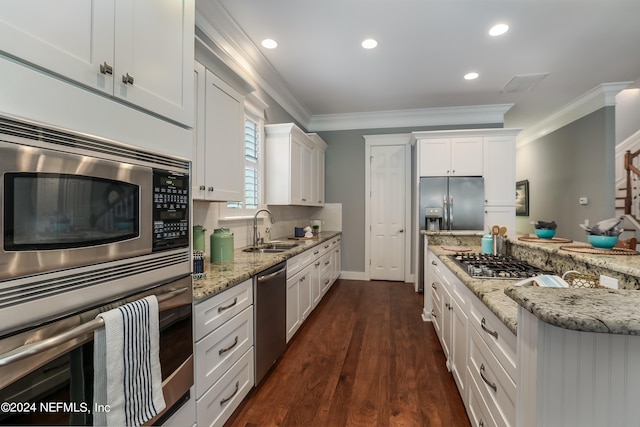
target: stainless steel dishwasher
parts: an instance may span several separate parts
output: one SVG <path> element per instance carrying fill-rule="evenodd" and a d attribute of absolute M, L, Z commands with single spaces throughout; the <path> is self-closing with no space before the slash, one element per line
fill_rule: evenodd
<path fill-rule="evenodd" d="M 254 277 L 254 297 L 255 323 L 254 327 L 255 339 L 255 381 L 256 387 L 282 354 L 286 346 L 286 262 L 282 262 L 260 273 Z"/>

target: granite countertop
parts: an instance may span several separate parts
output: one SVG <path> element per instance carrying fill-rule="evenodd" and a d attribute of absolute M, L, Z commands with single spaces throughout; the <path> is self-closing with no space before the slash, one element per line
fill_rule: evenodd
<path fill-rule="evenodd" d="M 287 251 L 278 253 L 266 253 L 244 252 L 239 248 L 234 250 L 234 260 L 229 262 L 213 263 L 208 262 L 208 256 L 205 260 L 205 277 L 201 279 L 193 279 L 193 294 L 194 302 L 198 303 L 228 288 L 238 284 L 264 270 L 288 259 L 341 234 L 339 231 L 326 231 L 320 233 L 316 239 L 308 240 L 298 240 L 299 246 Z M 284 238 L 278 241 L 286 241 L 290 244 L 294 241 Z"/>
<path fill-rule="evenodd" d="M 610 255 L 577 253 L 559 249 L 565 244 L 521 241 L 509 241 L 508 253 L 539 267 L 554 271 L 559 275 L 571 269 L 590 274 L 605 274 L 618 279 L 622 289 L 585 288 L 556 289 L 527 286 L 514 287 L 516 280 L 473 279 L 452 260 L 445 256 L 454 253 L 442 248 L 456 246 L 466 246 L 475 252 L 479 252 L 478 235 L 469 233 L 437 233 L 425 232 L 429 239 L 429 247 L 458 278 L 513 332 L 517 334 L 517 311 L 520 306 L 548 324 L 577 331 L 632 335 L 640 335 L 640 313 L 637 308 L 640 303 L 640 255 Z M 587 244 L 580 242 L 572 242 L 565 245 Z"/>

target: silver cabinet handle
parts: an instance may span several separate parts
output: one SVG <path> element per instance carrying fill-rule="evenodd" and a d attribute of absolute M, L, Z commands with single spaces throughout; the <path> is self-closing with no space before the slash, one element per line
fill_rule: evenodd
<path fill-rule="evenodd" d="M 317 262 L 317 264 L 316 262 L 314 266 L 316 267 L 320 266 L 320 262 Z"/>
<path fill-rule="evenodd" d="M 403 233 L 404 231 L 404 229 L 402 229 L 398 230 L 399 233 Z"/>
<path fill-rule="evenodd" d="M 122 82 L 125 84 L 129 84 L 133 85 L 134 83 L 134 79 L 133 75 L 127 73 L 122 76 Z"/>
<path fill-rule="evenodd" d="M 485 326 L 486 324 L 486 320 L 483 316 L 481 323 L 481 326 L 484 331 L 493 336 L 497 339 L 498 337 L 498 333 L 497 331 L 493 331 L 489 329 Z"/>
<path fill-rule="evenodd" d="M 105 61 L 102 65 L 101 63 L 99 67 L 101 73 L 104 74 L 112 75 L 113 71 L 113 67 Z"/>
<path fill-rule="evenodd" d="M 212 186 L 210 187 L 209 188 L 208 186 L 207 191 L 214 191 L 214 187 Z"/>
<path fill-rule="evenodd" d="M 431 316 L 435 318 L 437 318 L 436 314 L 435 314 L 434 310 L 431 310 Z"/>
<path fill-rule="evenodd" d="M 482 420 L 480 420 L 478 426 L 480 427 L 484 427 L 484 421 Z"/>
<path fill-rule="evenodd" d="M 223 348 L 219 350 L 219 355 L 221 355 L 231 350 L 237 345 L 239 341 L 239 337 L 237 336 L 236 336 L 234 341 L 229 347 Z"/>
<path fill-rule="evenodd" d="M 200 185 L 199 190 L 204 191 L 206 189 L 205 185 Z"/>
<path fill-rule="evenodd" d="M 432 265 L 437 266 L 438 265 L 437 262 L 432 260 L 431 263 Z"/>
<path fill-rule="evenodd" d="M 233 302 L 227 306 L 219 307 L 218 308 L 218 313 L 220 313 L 229 309 L 237 305 L 237 297 L 235 297 Z"/>
<path fill-rule="evenodd" d="M 485 368 L 483 363 L 482 365 L 481 363 L 480 372 L 481 377 L 486 384 L 493 389 L 494 392 L 497 392 L 497 386 L 496 384 L 489 381 L 484 375 Z"/>
<path fill-rule="evenodd" d="M 437 290 L 437 287 L 435 283 L 436 282 L 432 282 L 431 287 L 436 290 Z"/>
<path fill-rule="evenodd" d="M 224 405 L 226 403 L 230 400 L 238 393 L 239 389 L 239 381 L 236 381 L 235 388 L 235 389 L 231 395 L 227 397 L 220 400 L 220 406 Z"/>
<path fill-rule="evenodd" d="M 445 306 L 448 310 L 450 306 L 450 304 L 449 303 L 445 303 Z"/>

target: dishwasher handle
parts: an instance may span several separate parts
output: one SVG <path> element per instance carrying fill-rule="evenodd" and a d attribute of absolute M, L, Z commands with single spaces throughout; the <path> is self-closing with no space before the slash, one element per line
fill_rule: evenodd
<path fill-rule="evenodd" d="M 283 267 L 274 272 L 263 275 L 258 277 L 257 281 L 260 283 L 267 281 L 276 276 L 281 274 L 286 273 L 286 266 L 283 266 Z"/>

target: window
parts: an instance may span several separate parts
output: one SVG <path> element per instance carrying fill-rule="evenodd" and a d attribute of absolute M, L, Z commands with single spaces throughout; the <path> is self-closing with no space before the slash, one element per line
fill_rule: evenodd
<path fill-rule="evenodd" d="M 244 196 L 244 200 L 237 202 L 229 202 L 225 206 L 221 206 L 221 217 L 229 219 L 235 217 L 241 217 L 252 216 L 260 206 L 262 189 L 262 151 L 263 119 L 250 110 L 245 111 L 244 134 L 244 140 L 245 144 L 244 157 L 244 177 L 245 181 Z"/>

